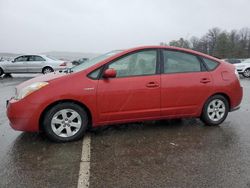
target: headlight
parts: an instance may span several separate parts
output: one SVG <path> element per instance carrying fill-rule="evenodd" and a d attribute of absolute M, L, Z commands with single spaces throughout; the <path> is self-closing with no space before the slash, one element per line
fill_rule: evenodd
<path fill-rule="evenodd" d="M 49 84 L 47 83 L 49 82 L 37 82 L 32 84 L 28 86 L 27 86 L 22 89 L 21 89 L 19 93 L 17 93 L 16 98 L 18 100 L 22 99 L 35 91 L 36 91 Z"/>

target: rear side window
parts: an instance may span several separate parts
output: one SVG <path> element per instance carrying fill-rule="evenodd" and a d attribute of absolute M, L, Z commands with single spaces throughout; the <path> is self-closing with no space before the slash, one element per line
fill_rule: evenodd
<path fill-rule="evenodd" d="M 37 56 L 29 56 L 29 61 L 45 61 L 45 59 L 41 58 L 43 57 Z"/>
<path fill-rule="evenodd" d="M 202 58 L 204 62 L 205 63 L 207 68 L 209 69 L 207 70 L 213 70 L 217 67 L 219 63 L 215 61 L 205 58 Z"/>
<path fill-rule="evenodd" d="M 191 54 L 175 51 L 171 51 L 165 50 L 163 51 L 164 61 L 164 73 L 177 73 L 194 72 L 198 72 L 202 71 L 201 64 L 201 63 L 197 57 Z"/>

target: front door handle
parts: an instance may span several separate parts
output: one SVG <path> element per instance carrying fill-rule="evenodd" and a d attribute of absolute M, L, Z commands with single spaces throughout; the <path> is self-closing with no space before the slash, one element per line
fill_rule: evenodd
<path fill-rule="evenodd" d="M 208 78 L 202 78 L 200 81 L 200 82 L 205 84 L 210 82 L 212 81 Z"/>
<path fill-rule="evenodd" d="M 159 84 L 155 82 L 150 82 L 146 84 L 146 87 L 151 88 L 159 87 Z"/>

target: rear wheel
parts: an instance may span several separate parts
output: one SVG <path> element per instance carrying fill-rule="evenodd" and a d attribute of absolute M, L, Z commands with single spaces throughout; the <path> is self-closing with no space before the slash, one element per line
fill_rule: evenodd
<path fill-rule="evenodd" d="M 208 125 L 212 126 L 221 124 L 226 118 L 228 114 L 229 108 L 229 104 L 226 98 L 221 95 L 215 95 L 208 99 L 203 108 L 201 119 L 206 125 Z"/>
<path fill-rule="evenodd" d="M 54 72 L 53 68 L 49 67 L 44 67 L 42 71 L 43 74 L 47 74 L 53 72 Z"/>
<path fill-rule="evenodd" d="M 83 108 L 76 104 L 75 103 L 65 102 L 66 103 L 61 103 L 54 106 L 45 114 L 43 122 L 43 127 L 46 134 L 51 140 L 58 142 L 65 142 L 74 141 L 79 139 L 82 138 L 87 128 L 88 120 L 87 114 Z"/>
<path fill-rule="evenodd" d="M 243 72 L 243 76 L 247 78 L 250 78 L 250 68 L 247 69 Z"/>

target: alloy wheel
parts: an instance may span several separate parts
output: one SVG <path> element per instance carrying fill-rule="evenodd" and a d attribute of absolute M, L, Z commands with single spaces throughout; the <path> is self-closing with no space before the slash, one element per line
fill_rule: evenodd
<path fill-rule="evenodd" d="M 224 117 L 226 110 L 225 104 L 222 100 L 218 99 L 215 99 L 211 101 L 208 105 L 207 109 L 208 117 L 213 121 L 219 121 Z"/>
<path fill-rule="evenodd" d="M 46 67 L 43 71 L 43 74 L 47 74 L 53 72 L 53 69 L 48 67 L 47 69 Z"/>
<path fill-rule="evenodd" d="M 250 77 L 250 69 L 248 69 L 244 71 L 243 75 L 248 78 Z"/>
<path fill-rule="evenodd" d="M 74 110 L 70 109 L 63 109 L 54 114 L 54 115 L 52 118 L 51 123 L 51 127 L 53 131 L 57 136 L 66 138 L 75 135 L 80 129 L 82 125 L 82 119 L 79 113 Z"/>

